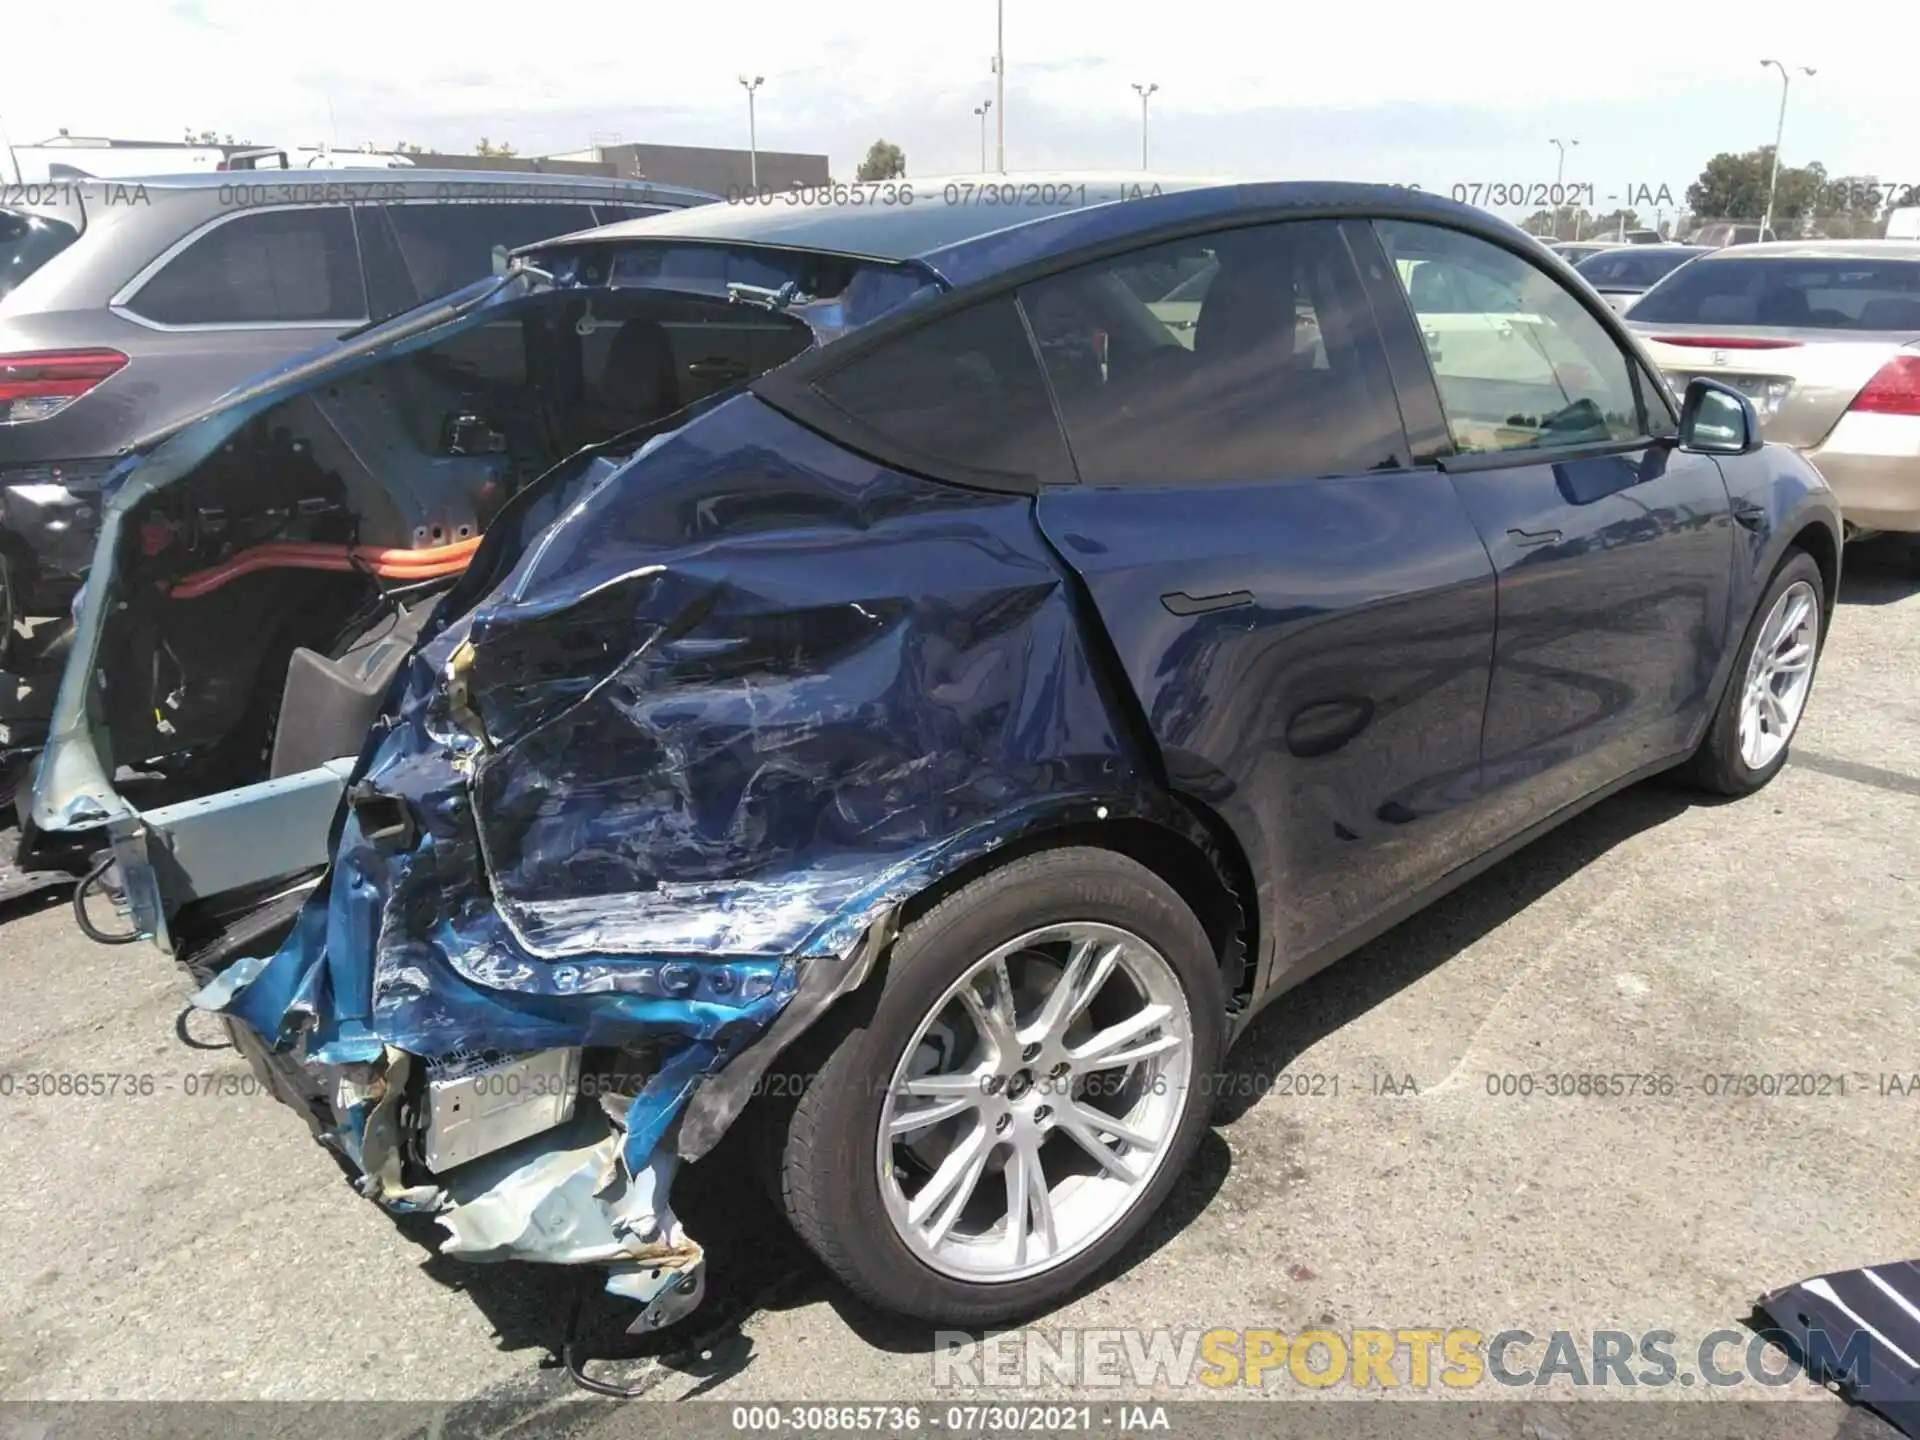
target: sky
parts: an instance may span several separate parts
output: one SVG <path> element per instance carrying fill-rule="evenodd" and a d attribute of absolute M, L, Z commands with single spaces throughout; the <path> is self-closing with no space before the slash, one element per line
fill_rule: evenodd
<path fill-rule="evenodd" d="M 1553 183 L 1566 139 L 1566 181 L 1592 182 L 1600 211 L 1644 187 L 1680 197 L 1710 154 L 1772 143 L 1782 88 L 1768 57 L 1794 65 L 1783 160 L 1920 188 L 1920 127 L 1913 124 L 1915 0 L 1855 0 L 1842 20 L 1801 0 L 1694 6 L 1553 5 L 1534 0 L 1451 0 L 1448 4 L 1183 6 L 1116 0 L 999 0 L 1005 23 L 1007 169 L 1138 167 L 1142 110 L 1133 83 L 1151 83 L 1148 162 L 1156 172 L 1401 182 L 1447 193 L 1454 185 Z M 278 145 L 412 142 L 467 153 L 482 136 L 537 155 L 613 140 L 742 147 L 748 142 L 743 72 L 765 77 L 756 99 L 760 147 L 826 153 L 839 180 L 878 137 L 903 147 L 910 177 L 978 169 L 981 125 L 972 108 L 994 95 L 995 1 L 838 0 L 802 10 L 786 0 L 731 0 L 724 6 L 625 5 L 552 11 L 494 0 L 165 0 L 95 0 L 82 9 L 31 5 L 6 21 L 12 56 L 0 82 L 0 131 L 21 146 L 58 132 L 176 140 L 190 127 Z M 106 43 L 76 48 L 74 17 Z"/>

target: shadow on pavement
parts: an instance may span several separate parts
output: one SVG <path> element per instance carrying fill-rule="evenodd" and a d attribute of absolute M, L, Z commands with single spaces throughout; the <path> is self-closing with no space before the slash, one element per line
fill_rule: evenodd
<path fill-rule="evenodd" d="M 594 1358 L 595 1374 L 645 1390 L 675 1375 L 698 1379 L 697 1396 L 750 1366 L 754 1344 L 742 1327 L 756 1314 L 825 1302 L 868 1346 L 894 1353 L 932 1353 L 936 1330 L 873 1310 L 833 1281 L 787 1226 L 753 1178 L 744 1142 L 732 1134 L 713 1155 L 684 1171 L 675 1189 L 675 1210 L 708 1251 L 707 1297 L 701 1309 L 674 1330 L 636 1338 L 623 1333 L 637 1311 L 592 1289 L 585 1299 L 579 1333 L 580 1353 Z M 1702 798 L 1654 781 L 1611 798 L 1297 988 L 1256 1021 L 1228 1062 L 1215 1127 L 1235 1124 L 1302 1051 L 1432 971 L 1618 844 L 1683 812 Z M 533 1348 L 548 1352 L 542 1367 L 557 1370 L 579 1279 L 563 1270 L 529 1265 L 476 1266 L 435 1256 L 423 1262 L 431 1277 L 466 1294 L 487 1317 L 505 1350 Z M 1116 1264 L 1082 1288 L 1088 1292 L 1134 1268 L 1186 1229 L 1211 1203 L 1231 1171 L 1231 1151 L 1215 1128 L 1205 1134 L 1194 1161 L 1141 1237 Z M 434 1245 L 431 1224 L 414 1237 Z"/>
<path fill-rule="evenodd" d="M 1896 603 L 1913 595 L 1920 586 L 1920 539 L 1902 535 L 1852 542 L 1847 545 L 1842 560 L 1838 603 L 1845 605 L 1882 605 Z"/>

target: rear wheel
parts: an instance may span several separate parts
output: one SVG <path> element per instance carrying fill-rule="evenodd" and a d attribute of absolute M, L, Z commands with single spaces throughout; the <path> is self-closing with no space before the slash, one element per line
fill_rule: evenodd
<path fill-rule="evenodd" d="M 1146 867 L 1110 852 L 1074 847 L 1023 858 L 965 887 L 905 929 L 893 949 L 876 996 L 815 1041 L 818 1071 L 797 1073 L 799 1097 L 777 1138 L 781 1200 L 796 1230 L 845 1284 L 883 1308 L 929 1322 L 983 1324 L 1041 1310 L 1064 1298 L 1123 1251 L 1177 1181 L 1200 1139 L 1224 1028 L 1224 990 L 1208 936 L 1175 891 Z"/>
<path fill-rule="evenodd" d="M 1713 793 L 1736 796 L 1752 793 L 1768 783 L 1786 763 L 1789 745 L 1804 713 L 1822 641 L 1824 583 L 1816 562 L 1803 551 L 1793 550 L 1782 561 L 1754 613 L 1717 712 L 1700 747 L 1682 773 L 1692 783 Z"/>

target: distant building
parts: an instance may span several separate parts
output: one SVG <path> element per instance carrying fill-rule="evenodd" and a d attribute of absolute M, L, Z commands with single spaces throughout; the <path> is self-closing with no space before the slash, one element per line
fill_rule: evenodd
<path fill-rule="evenodd" d="M 432 169 L 543 173 L 610 178 L 619 178 L 622 173 L 613 162 L 554 156 L 543 157 L 493 156 L 431 152 L 408 152 L 408 159 L 418 167 Z"/>
<path fill-rule="evenodd" d="M 827 155 L 759 150 L 757 156 L 740 149 L 622 143 L 603 145 L 547 157 L 548 162 L 557 161 L 611 164 L 620 178 L 641 178 L 700 190 L 717 195 L 738 194 L 750 188 L 757 167 L 758 185 L 764 190 L 783 190 L 796 186 L 815 186 L 831 183 Z"/>

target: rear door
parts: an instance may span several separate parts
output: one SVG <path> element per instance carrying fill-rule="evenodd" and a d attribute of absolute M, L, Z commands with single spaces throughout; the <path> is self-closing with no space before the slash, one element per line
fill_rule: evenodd
<path fill-rule="evenodd" d="M 1428 341 L 1431 373 L 1454 453 L 1441 460 L 1499 572 L 1498 645 L 1487 704 L 1483 759 L 1490 800 L 1482 843 L 1495 844 L 1631 771 L 1674 755 L 1701 721 L 1728 633 L 1733 526 L 1725 483 L 1715 462 L 1660 442 L 1676 420 L 1654 380 L 1573 291 L 1520 255 L 1477 236 L 1426 224 L 1382 220 L 1373 227 L 1397 274 L 1456 275 L 1455 291 L 1497 295 L 1499 311 L 1530 317 L 1518 335 L 1532 359 L 1495 379 Z M 1382 315 L 1382 324 L 1432 331 L 1419 288 L 1408 283 L 1405 308 Z"/>
<path fill-rule="evenodd" d="M 1081 483 L 1043 489 L 1036 506 L 1041 529 L 1084 583 L 1167 767 L 1169 782 L 1224 816 L 1250 855 L 1282 969 L 1360 929 L 1464 861 L 1477 790 L 1480 736 L 1494 625 L 1493 571 L 1472 523 L 1443 473 L 1413 468 L 1373 312 L 1340 223 L 1312 221 L 1244 228 L 1146 248 L 1025 286 L 1019 301 L 1039 345 Z M 1160 279 L 1201 276 L 1197 300 L 1166 301 Z"/>

